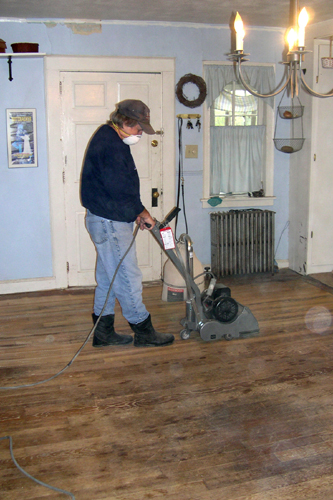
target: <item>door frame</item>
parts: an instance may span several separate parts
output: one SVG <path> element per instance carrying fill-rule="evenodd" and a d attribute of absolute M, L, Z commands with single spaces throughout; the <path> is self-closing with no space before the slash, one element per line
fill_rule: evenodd
<path fill-rule="evenodd" d="M 316 225 L 316 219 L 318 216 L 314 209 L 313 203 L 315 199 L 318 199 L 319 194 L 316 190 L 317 184 L 314 179 L 319 170 L 318 160 L 314 158 L 318 157 L 318 152 L 323 146 L 323 138 L 318 133 L 318 122 L 320 119 L 320 111 L 319 107 L 321 103 L 327 101 L 329 107 L 330 98 L 326 99 L 312 98 L 311 133 L 311 143 L 309 185 L 309 194 L 308 203 L 309 211 L 308 215 L 306 269 L 306 275 L 327 272 L 332 272 L 333 258 L 329 264 L 325 264 L 313 262 L 314 246 L 314 240 L 312 232 L 319 228 Z M 320 38 L 314 39 L 313 54 L 313 62 L 312 83 L 311 87 L 319 92 L 328 92 L 331 90 L 329 85 L 324 89 L 318 89 L 319 85 L 317 79 L 319 75 L 320 53 L 319 51 L 320 45 L 329 47 L 330 43 L 328 39 Z M 332 161 L 327 155 L 324 165 Z M 321 234 L 320 237 L 325 239 L 325 234 Z M 329 211 L 329 207 L 325 212 L 325 216 Z"/>
<path fill-rule="evenodd" d="M 61 100 L 60 75 L 61 71 L 86 72 L 100 72 L 161 73 L 162 79 L 162 120 L 163 128 L 162 181 L 164 199 L 175 203 L 175 182 L 163 182 L 163 179 L 175 179 L 175 99 L 174 94 L 175 60 L 171 58 L 152 58 L 69 56 L 45 56 L 46 109 L 48 148 L 49 185 L 53 270 L 54 281 L 52 288 L 68 288 L 66 261 L 67 257 L 66 238 L 65 205 L 65 186 L 63 182 L 63 169 L 64 165 L 63 150 L 61 143 L 62 120 L 61 113 Z"/>

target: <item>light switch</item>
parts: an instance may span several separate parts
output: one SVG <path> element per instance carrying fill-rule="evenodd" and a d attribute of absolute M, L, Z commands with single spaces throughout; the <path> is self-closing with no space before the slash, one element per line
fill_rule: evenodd
<path fill-rule="evenodd" d="M 198 158 L 198 145 L 186 145 L 185 148 L 185 158 Z"/>

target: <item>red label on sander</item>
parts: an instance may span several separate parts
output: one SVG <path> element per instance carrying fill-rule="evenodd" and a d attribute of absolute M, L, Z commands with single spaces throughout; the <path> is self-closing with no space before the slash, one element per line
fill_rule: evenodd
<path fill-rule="evenodd" d="M 170 227 L 166 227 L 161 229 L 160 228 L 160 233 L 163 243 L 164 249 L 167 250 L 174 249 L 175 247 L 175 242 L 172 230 Z"/>

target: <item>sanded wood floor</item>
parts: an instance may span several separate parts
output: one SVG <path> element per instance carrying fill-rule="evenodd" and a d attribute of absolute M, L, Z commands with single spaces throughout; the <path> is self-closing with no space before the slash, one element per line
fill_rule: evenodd
<path fill-rule="evenodd" d="M 56 379 L 33 388 L 6 391 L 0 390 L 0 437 L 12 435 L 15 458 L 27 472 L 41 481 L 71 492 L 79 500 L 328 500 L 333 498 L 333 297 L 331 288 L 283 269 L 276 275 L 233 278 L 223 281 L 231 286 L 233 298 L 250 308 L 260 323 L 260 333 L 254 337 L 230 341 L 203 342 L 197 333 L 188 340 L 181 340 L 179 320 L 184 316 L 184 303 L 161 302 L 161 286 L 144 287 L 145 302 L 159 330 L 177 334 L 173 346 L 158 348 L 115 347 L 105 350 L 93 349 L 90 342 L 68 370 Z M 56 373 L 67 364 L 86 338 L 91 328 L 92 290 L 66 291 L 0 296 L 0 386 L 17 385 L 39 381 Z M 64 499 L 69 497 L 38 485 L 21 474 L 11 460 L 8 439 L 0 442 L 0 496 L 1 500 Z M 128 326 L 119 312 L 116 323 L 119 332 L 128 332 Z"/>

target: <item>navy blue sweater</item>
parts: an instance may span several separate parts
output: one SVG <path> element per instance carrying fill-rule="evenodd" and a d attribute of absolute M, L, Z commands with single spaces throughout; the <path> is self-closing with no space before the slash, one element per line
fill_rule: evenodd
<path fill-rule="evenodd" d="M 135 164 L 128 145 L 124 144 L 114 129 L 108 125 L 102 125 L 95 133 L 91 139 L 86 151 L 81 178 L 81 199 L 82 205 L 96 215 L 107 219 L 124 222 L 133 222 L 144 209 L 140 196 L 140 183 Z"/>

